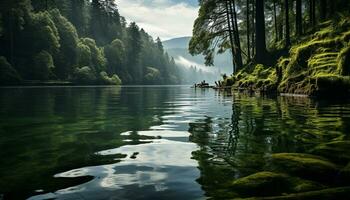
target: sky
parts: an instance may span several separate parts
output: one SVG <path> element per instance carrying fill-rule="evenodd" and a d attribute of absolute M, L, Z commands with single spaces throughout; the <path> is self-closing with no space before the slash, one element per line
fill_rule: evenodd
<path fill-rule="evenodd" d="M 135 22 L 148 33 L 154 38 L 160 37 L 163 41 L 174 38 L 186 36 L 191 36 L 193 23 L 197 16 L 199 7 L 198 4 L 198 0 L 116 0 L 120 14 L 125 17 L 128 22 Z"/>

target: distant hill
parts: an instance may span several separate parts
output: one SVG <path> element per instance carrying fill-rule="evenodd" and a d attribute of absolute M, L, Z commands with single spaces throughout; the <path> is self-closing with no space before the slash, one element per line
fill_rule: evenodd
<path fill-rule="evenodd" d="M 189 63 L 196 64 L 199 66 L 204 67 L 205 59 L 204 61 L 204 56 L 201 55 L 193 56 L 188 52 L 188 48 L 191 37 L 178 37 L 180 38 L 176 38 L 164 41 L 163 42 L 164 49 L 167 51 L 170 56 L 174 57 L 174 58 L 177 62 L 177 64 L 183 64 L 178 62 L 185 60 L 183 59 L 190 61 L 185 63 Z M 209 67 L 207 68 L 215 70 L 220 71 L 217 73 L 222 73 L 231 74 L 232 72 L 232 67 L 231 56 L 229 53 L 225 53 L 221 55 L 216 55 L 214 62 L 215 67 Z"/>
<path fill-rule="evenodd" d="M 176 38 L 165 41 L 163 43 L 165 49 L 168 49 L 181 48 L 181 49 L 186 48 L 187 50 L 188 46 L 188 45 L 190 41 L 191 37 L 179 37 L 181 38 Z"/>

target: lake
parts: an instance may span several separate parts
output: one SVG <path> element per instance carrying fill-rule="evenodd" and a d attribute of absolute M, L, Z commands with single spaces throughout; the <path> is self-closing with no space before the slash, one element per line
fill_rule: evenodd
<path fill-rule="evenodd" d="M 268 157 L 276 153 L 306 153 L 319 144 L 334 141 L 348 141 L 350 132 L 350 101 L 318 100 L 302 97 L 270 97 L 217 91 L 206 89 L 194 89 L 187 86 L 134 86 L 130 87 L 50 87 L 0 88 L 0 193 L 4 199 L 97 199 L 203 199 L 207 198 L 224 199 L 250 196 L 233 190 L 230 184 L 235 180 L 265 170 L 270 161 Z M 325 187 L 334 187 L 324 183 Z"/>

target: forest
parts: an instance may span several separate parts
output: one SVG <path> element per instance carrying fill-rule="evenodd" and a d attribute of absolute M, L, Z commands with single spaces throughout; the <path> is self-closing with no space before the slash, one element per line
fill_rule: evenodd
<path fill-rule="evenodd" d="M 12 85 L 57 82 L 61 84 L 68 83 L 85 84 L 177 84 L 181 82 L 180 71 L 173 60 L 164 50 L 160 38 L 154 39 L 134 22 L 127 23 L 124 17 L 120 16 L 115 0 L 76 0 L 72 1 L 68 0 L 59 1 L 51 0 L 1 0 L 0 8 L 0 85 Z"/>
<path fill-rule="evenodd" d="M 349 45 L 350 37 L 350 2 L 345 0 L 226 0 L 201 0 L 199 13 L 193 28 L 193 35 L 188 49 L 192 55 L 204 54 L 206 61 L 206 65 L 212 65 L 215 56 L 228 50 L 232 52 L 233 72 L 231 76 L 223 76 L 219 86 L 237 88 L 251 91 L 289 93 L 308 95 L 319 95 L 331 93 L 343 94 L 350 89 L 350 49 Z"/>

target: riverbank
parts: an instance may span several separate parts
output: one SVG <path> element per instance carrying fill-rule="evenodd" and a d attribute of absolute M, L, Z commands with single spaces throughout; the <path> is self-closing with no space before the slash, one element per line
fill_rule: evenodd
<path fill-rule="evenodd" d="M 319 26 L 319 30 L 312 35 L 304 38 L 290 48 L 289 52 L 282 56 L 276 59 L 272 65 L 250 63 L 234 75 L 226 78 L 223 82 L 227 86 L 231 86 L 236 89 L 241 89 L 267 93 L 285 93 L 312 96 L 319 96 L 332 94 L 341 95 L 350 95 L 350 48 L 349 44 L 350 38 L 350 18 L 342 18 L 337 20 L 324 22 Z M 271 57 L 282 53 L 286 50 L 279 49 L 271 53 Z"/>

